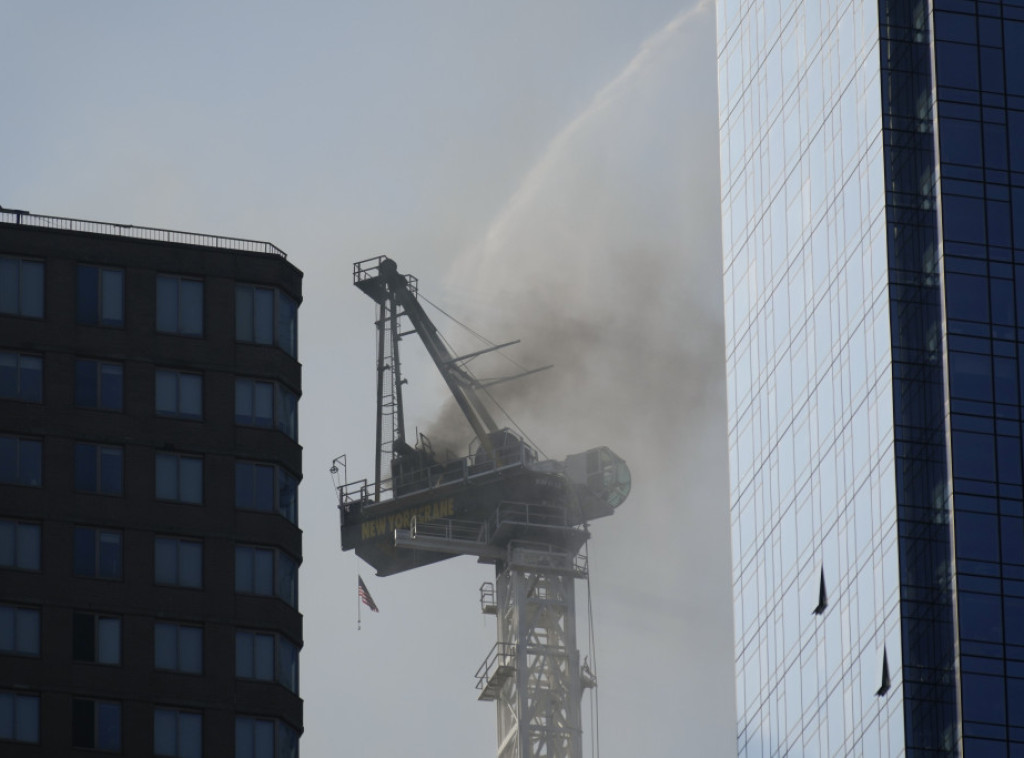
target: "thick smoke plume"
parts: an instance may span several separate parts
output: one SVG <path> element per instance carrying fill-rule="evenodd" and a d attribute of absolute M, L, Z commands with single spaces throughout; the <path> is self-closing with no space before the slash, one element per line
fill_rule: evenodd
<path fill-rule="evenodd" d="M 598 621 L 601 645 L 634 652 L 619 658 L 630 665 L 604 674 L 602 713 L 615 713 L 615 678 L 635 678 L 655 669 L 674 682 L 671 699 L 655 686 L 650 701 L 639 705 L 653 724 L 629 724 L 621 745 L 610 745 L 607 730 L 601 739 L 610 754 L 675 754 L 679 745 L 645 745 L 641 737 L 656 721 L 679 720 L 692 754 L 725 755 L 734 748 L 725 407 L 716 100 L 714 82 L 694 77 L 713 55 L 714 21 L 707 2 L 700 2 L 655 34 L 625 68 L 558 137 L 528 174 L 479 245 L 464 253 L 451 273 L 448 302 L 458 302 L 460 315 L 495 341 L 518 338 L 523 342 L 507 353 L 526 368 L 553 363 L 553 370 L 494 388 L 495 397 L 550 459 L 605 444 L 627 461 L 633 474 L 633 493 L 615 516 L 594 526 L 594 545 L 602 559 L 591 570 L 607 605 L 608 618 Z M 466 429 L 452 407 L 427 432 L 457 450 L 452 429 Z M 476 369 L 481 376 L 515 373 L 515 368 L 492 360 Z M 685 723 L 686 713 L 701 715 L 693 724 Z"/>
<path fill-rule="evenodd" d="M 646 444 L 667 452 L 679 443 L 681 424 L 699 422 L 708 404 L 718 411 L 723 395 L 718 169 L 717 155 L 708 148 L 717 144 L 713 83 L 694 83 L 695 92 L 671 92 L 665 85 L 685 80 L 678 70 L 690 64 L 697 22 L 711 20 L 706 1 L 684 11 L 644 44 L 635 57 L 551 143 L 479 244 L 461 257 L 451 276 L 452 292 L 471 309 L 470 322 L 495 340 L 520 338 L 522 345 L 503 351 L 525 368 L 554 364 L 555 370 L 494 387 L 494 396 L 527 431 L 544 429 L 541 446 L 558 455 L 568 420 L 573 419 L 567 452 L 575 452 L 579 434 L 622 437 L 641 431 Z M 457 407 L 452 402 L 427 429 L 437 448 L 464 449 L 469 431 Z M 472 368 L 480 376 L 516 373 L 517 367 L 492 358 L 476 360 Z"/>

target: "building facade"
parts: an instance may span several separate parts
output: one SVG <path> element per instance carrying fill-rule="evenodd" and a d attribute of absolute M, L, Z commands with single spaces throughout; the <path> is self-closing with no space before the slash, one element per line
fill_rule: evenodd
<path fill-rule="evenodd" d="M 301 273 L 271 244 L 0 211 L 0 753 L 14 757 L 95 754 L 295 758 L 303 723 L 297 670 L 303 629 L 298 608 L 298 567 L 302 559 L 296 489 L 302 473 L 296 408 L 301 387 L 297 348 L 297 311 L 301 296 Z"/>
<path fill-rule="evenodd" d="M 1022 477 L 1022 413 L 1024 390 L 1024 2 L 1013 0 L 717 0 L 719 88 L 739 756 L 1024 756 L 1024 491 Z"/>

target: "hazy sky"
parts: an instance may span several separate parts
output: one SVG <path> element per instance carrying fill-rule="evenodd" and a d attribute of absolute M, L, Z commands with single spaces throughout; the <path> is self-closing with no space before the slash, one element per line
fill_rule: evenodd
<path fill-rule="evenodd" d="M 305 272 L 299 339 L 305 386 L 299 414 L 305 473 L 299 496 L 304 545 L 300 603 L 305 626 L 301 690 L 305 703 L 304 756 L 479 756 L 495 754 L 495 706 L 477 702 L 473 674 L 495 640 L 494 619 L 479 612 L 478 589 L 493 571 L 465 557 L 383 580 L 340 550 L 330 460 L 345 452 L 352 480 L 373 473 L 374 348 L 372 303 L 351 285 L 351 263 L 381 253 L 392 255 L 432 301 L 497 340 L 523 339 L 513 358 L 557 368 L 521 385 L 502 402 L 544 452 L 554 458 L 606 444 L 627 460 L 634 474 L 634 492 L 616 515 L 593 524 L 590 550 L 602 751 L 605 756 L 734 756 L 732 640 L 724 416 L 713 7 L 698 1 L 435 2 L 5 3 L 0 31 L 0 205 L 38 213 L 270 240 Z M 429 429 L 446 394 L 436 372 L 411 340 L 406 342 L 410 426 Z M 381 610 L 356 630 L 356 571 L 361 571 Z M 585 649 L 586 584 L 578 583 L 580 642 Z"/>

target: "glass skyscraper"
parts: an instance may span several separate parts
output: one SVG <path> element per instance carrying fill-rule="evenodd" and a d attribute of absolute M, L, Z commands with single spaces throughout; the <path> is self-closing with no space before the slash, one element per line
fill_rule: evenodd
<path fill-rule="evenodd" d="M 1024 405 L 1024 0 L 718 0 L 718 53 L 738 724 L 739 756 L 1024 756 L 1024 478 L 1022 474 L 1022 409 Z"/>

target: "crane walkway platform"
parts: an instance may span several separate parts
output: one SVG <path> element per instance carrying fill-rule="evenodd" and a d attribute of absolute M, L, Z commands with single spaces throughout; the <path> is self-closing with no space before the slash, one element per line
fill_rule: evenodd
<path fill-rule="evenodd" d="M 484 701 L 492 701 L 496 700 L 505 684 L 515 673 L 515 656 L 516 646 L 510 643 L 497 642 L 492 648 L 490 652 L 476 672 L 477 688 L 481 692 L 477 700 Z"/>
<path fill-rule="evenodd" d="M 564 508 L 515 502 L 507 502 L 499 504 L 493 520 L 482 521 L 448 518 L 435 518 L 422 521 L 414 516 L 408 529 L 395 529 L 394 546 L 455 555 L 474 555 L 486 561 L 507 560 L 512 543 L 538 545 L 561 554 L 576 555 L 589 537 L 589 532 L 585 527 L 570 525 Z"/>

